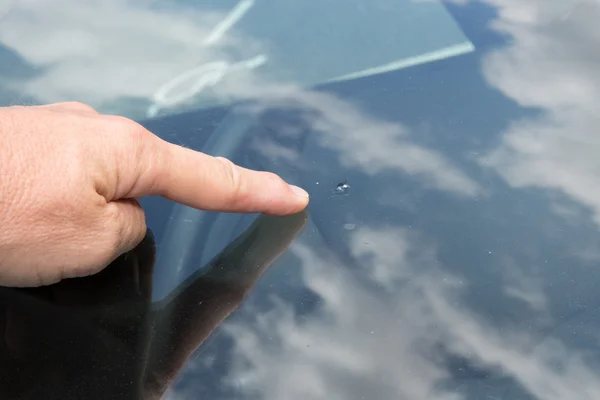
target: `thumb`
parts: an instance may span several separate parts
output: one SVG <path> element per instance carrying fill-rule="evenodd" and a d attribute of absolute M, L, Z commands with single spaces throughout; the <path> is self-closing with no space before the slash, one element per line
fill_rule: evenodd
<path fill-rule="evenodd" d="M 108 264 L 124 253 L 133 249 L 144 239 L 147 229 L 144 211 L 136 199 L 121 199 L 113 201 L 107 203 L 106 210 L 106 219 L 111 225 L 106 231 L 111 236 L 108 239 L 109 247 L 106 252 L 108 259 L 105 264 Z"/>
<path fill-rule="evenodd" d="M 95 227 L 98 231 L 94 230 L 94 242 L 89 246 L 84 246 L 84 260 L 78 258 L 76 265 L 52 269 L 52 276 L 47 276 L 34 286 L 57 282 L 69 278 L 77 278 L 97 274 L 123 254 L 133 249 L 142 241 L 146 234 L 146 225 L 144 212 L 140 204 L 134 199 L 121 199 L 106 203 L 97 216 L 99 225 Z"/>

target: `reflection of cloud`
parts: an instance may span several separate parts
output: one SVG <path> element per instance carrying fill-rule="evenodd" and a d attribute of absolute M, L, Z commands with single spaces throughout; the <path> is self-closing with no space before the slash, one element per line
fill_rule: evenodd
<path fill-rule="evenodd" d="M 376 268 L 364 275 L 344 267 L 331 258 L 304 244 L 297 244 L 293 251 L 301 259 L 304 284 L 321 298 L 319 311 L 299 318 L 291 305 L 276 299 L 270 310 L 247 310 L 251 321 L 226 323 L 224 329 L 234 341 L 233 358 L 225 383 L 249 398 L 268 399 L 458 399 L 464 398 L 449 385 L 455 371 L 439 352 L 440 345 L 448 352 L 469 361 L 471 370 L 495 371 L 510 378 L 526 392 L 538 399 L 600 399 L 600 386 L 596 379 L 598 371 L 591 369 L 582 356 L 556 340 L 542 341 L 528 333 L 499 328 L 464 307 L 459 295 L 464 286 L 463 281 L 440 270 L 433 251 L 420 239 L 402 229 L 387 228 L 380 230 L 370 228 L 355 232 L 352 242 L 386 239 L 370 248 L 366 245 L 356 251 L 357 255 L 368 258 Z M 477 379 L 482 379 L 476 398 L 482 398 L 494 390 L 511 398 L 506 380 L 468 376 L 461 378 L 461 387 L 478 387 Z M 380 285 L 390 285 L 390 279 L 394 281 L 394 291 L 381 291 Z"/>
<path fill-rule="evenodd" d="M 535 265 L 527 265 L 525 269 L 508 257 L 501 257 L 504 259 L 500 264 L 503 271 L 506 275 L 506 283 L 503 290 L 505 295 L 516 299 L 520 301 L 534 313 L 539 321 L 551 322 L 550 312 L 548 300 L 543 290 L 541 282 L 542 282 L 538 269 Z"/>
<path fill-rule="evenodd" d="M 4 0 L 0 6 L 0 20 L 1 20 L 9 13 L 13 6 L 16 0 Z"/>
<path fill-rule="evenodd" d="M 481 192 L 480 186 L 436 150 L 415 143 L 410 137 L 409 129 L 400 124 L 377 119 L 350 103 L 328 93 L 305 90 L 289 86 L 266 85 L 246 87 L 247 96 L 256 96 L 262 107 L 297 107 L 305 113 L 307 123 L 318 139 L 319 144 L 324 147 L 336 151 L 341 165 L 350 168 L 358 168 L 371 176 L 386 171 L 399 171 L 418 177 L 422 185 L 466 196 L 473 196 Z M 268 143 L 259 142 L 257 147 L 264 147 L 263 155 L 275 157 Z M 241 89 L 244 85 L 236 85 L 237 94 Z"/>
<path fill-rule="evenodd" d="M 436 341 L 436 331 L 428 329 L 430 321 L 426 316 L 430 313 L 425 304 L 404 301 L 397 291 L 391 298 L 367 289 L 369 282 L 361 282 L 346 269 L 326 257 L 320 257 L 308 247 L 298 244 L 294 250 L 302 261 L 305 284 L 323 299 L 320 312 L 299 323 L 292 308 L 279 301 L 268 313 L 260 312 L 256 317 L 256 330 L 236 323 L 225 326 L 225 330 L 235 339 L 236 360 L 228 380 L 231 384 L 242 388 L 243 392 L 265 399 L 358 399 L 362 398 L 453 399 L 457 397 L 433 386 L 448 374 L 425 356 L 426 347 Z M 405 274 L 403 260 L 392 260 L 398 246 L 408 249 L 408 233 L 403 231 L 376 232 L 371 229 L 356 233 L 355 240 L 376 239 L 382 234 L 390 235 L 391 239 L 377 248 L 387 250 L 367 255 L 366 249 L 357 250 L 362 256 L 372 257 L 379 273 L 370 283 L 388 283 L 386 279 L 393 276 L 399 279 Z M 417 295 L 414 287 L 405 286 L 410 295 Z M 381 273 L 386 268 L 392 270 Z"/>
<path fill-rule="evenodd" d="M 411 245 L 415 238 L 408 231 L 393 229 L 382 229 L 360 228 L 352 235 L 350 246 L 352 254 L 366 270 L 368 276 L 383 287 L 391 291 L 401 282 L 411 277 L 412 273 L 409 267 L 412 258 L 416 256 Z M 433 254 L 420 255 L 425 265 L 433 259 Z"/>
<path fill-rule="evenodd" d="M 600 75 L 598 68 L 600 56 L 596 50 L 600 41 L 600 32 L 596 27 L 600 12 L 600 4 L 592 1 L 574 0 L 568 3 L 561 0 L 513 1 L 489 0 L 498 10 L 499 18 L 493 23 L 495 28 L 513 38 L 509 45 L 489 54 L 484 61 L 483 70 L 488 81 L 506 95 L 522 105 L 539 109 L 539 116 L 514 122 L 503 136 L 501 145 L 484 159 L 483 163 L 496 169 L 514 187 L 537 187 L 557 189 L 594 210 L 596 222 L 600 224 L 600 138 L 598 131 L 600 119 L 597 109 L 600 102 Z"/>
<path fill-rule="evenodd" d="M 501 334 L 487 327 L 485 322 L 455 308 L 445 298 L 434 291 L 427 292 L 438 321 L 449 328 L 448 333 L 450 337 L 446 342 L 452 351 L 469 356 L 483 365 L 499 369 L 520 384 L 526 392 L 535 399 L 545 400 L 564 399 L 600 399 L 600 385 L 597 380 L 598 372 L 587 365 L 584 356 L 566 347 L 558 340 L 547 340 L 537 347 L 530 337 L 523 335 Z"/>
<path fill-rule="evenodd" d="M 160 88 L 165 89 L 171 82 L 176 86 L 169 94 L 169 103 L 179 97 L 190 98 L 204 83 L 209 87 L 212 80 L 220 80 L 224 66 L 252 59 L 263 51 L 254 39 L 235 31 L 230 25 L 253 5 L 253 1 L 243 0 L 228 15 L 181 5 L 158 8 L 153 0 L 112 0 L 91 3 L 74 0 L 23 0 L 16 3 L 10 14 L 0 26 L 0 40 L 34 66 L 42 68 L 41 72 L 32 79 L 5 83 L 14 89 L 44 102 L 49 102 L 75 99 L 86 102 L 102 111 L 105 105 L 111 113 L 125 99 L 138 99 L 149 102 Z M 357 166 L 372 176 L 384 170 L 400 170 L 417 177 L 434 188 L 471 196 L 479 191 L 479 186 L 438 152 L 416 144 L 410 139 L 408 129 L 398 124 L 373 119 L 356 107 L 332 95 L 291 87 L 260 75 L 260 70 L 240 68 L 208 90 L 215 101 L 252 97 L 265 104 L 280 106 L 285 103 L 311 111 L 310 127 L 321 132 L 321 144 L 339 152 L 343 166 Z M 291 161 L 295 155 L 269 143 L 261 143 L 262 150 Z M 213 65 L 213 70 L 200 76 L 194 70 Z M 226 54 L 235 54 L 236 60 L 229 60 Z M 150 107 L 150 114 L 157 110 Z"/>
<path fill-rule="evenodd" d="M 223 49 L 234 50 L 239 54 L 256 55 L 256 44 L 250 38 L 242 38 L 233 31 L 220 38 L 219 46 L 204 47 L 203 41 L 222 20 L 221 14 L 179 4 L 175 6 L 159 6 L 153 0 L 109 0 L 98 2 L 84 2 L 76 0 L 21 0 L 15 3 L 10 13 L 0 24 L 0 39 L 3 44 L 17 52 L 33 65 L 44 68 L 44 72 L 34 79 L 23 82 L 16 82 L 17 89 L 35 97 L 41 102 L 78 99 L 96 106 L 123 98 L 138 98 L 149 99 L 160 86 L 181 72 L 205 62 L 227 59 Z"/>

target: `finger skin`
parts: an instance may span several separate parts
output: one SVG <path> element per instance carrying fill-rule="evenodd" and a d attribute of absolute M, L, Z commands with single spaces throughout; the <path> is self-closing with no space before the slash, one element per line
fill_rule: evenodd
<path fill-rule="evenodd" d="M 306 209 L 309 199 L 308 194 L 301 189 L 292 187 L 275 174 L 268 172 L 250 170 L 236 165 L 226 158 L 211 156 L 155 138 L 152 151 L 139 152 L 141 158 L 136 166 L 140 169 L 131 173 L 138 178 L 129 195 L 133 197 L 141 197 L 151 195 L 158 195 L 194 208 L 213 211 L 248 213 L 258 212 L 278 216 L 290 215 Z M 152 160 L 145 158 L 151 156 Z"/>

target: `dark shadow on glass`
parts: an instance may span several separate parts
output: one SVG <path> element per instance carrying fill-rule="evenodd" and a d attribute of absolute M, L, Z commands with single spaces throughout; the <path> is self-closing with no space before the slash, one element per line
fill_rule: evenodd
<path fill-rule="evenodd" d="M 0 399 L 159 399 L 192 354 L 224 319 L 238 307 L 261 274 L 283 253 L 306 223 L 307 212 L 302 213 L 282 218 L 261 216 L 239 237 L 196 274 L 189 278 L 164 300 L 159 303 L 151 303 L 152 277 L 156 248 L 151 232 L 138 247 L 120 257 L 102 272 L 90 277 L 67 280 L 51 286 L 31 289 L 0 288 Z"/>

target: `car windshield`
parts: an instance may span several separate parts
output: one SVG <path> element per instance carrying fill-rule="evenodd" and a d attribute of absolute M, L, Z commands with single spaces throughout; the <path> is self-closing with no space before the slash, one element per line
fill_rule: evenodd
<path fill-rule="evenodd" d="M 0 347 L 1 370 L 0 397 L 18 398 L 311 399 L 598 399 L 600 366 L 600 292 L 596 287 L 600 257 L 600 113 L 599 3 L 594 0 L 175 0 L 106 0 L 98 3 L 69 0 L 4 0 L 0 5 L 0 105 L 82 101 L 100 112 L 128 116 L 168 141 L 231 160 L 245 167 L 274 172 L 309 191 L 312 200 L 306 212 L 285 218 L 203 212 L 158 198 L 141 199 L 150 231 L 143 243 L 98 275 L 31 290 L 0 288 L 0 326 L 6 333 Z"/>
<path fill-rule="evenodd" d="M 4 67 L 2 100 L 4 104 L 66 101 L 77 98 L 103 112 L 110 112 L 138 119 L 212 107 L 259 96 L 267 89 L 274 90 L 287 84 L 307 88 L 327 82 L 353 79 L 378 74 L 474 51 L 473 46 L 443 5 L 437 2 L 392 1 L 347 3 L 341 0 L 321 2 L 236 0 L 220 1 L 172 1 L 160 3 L 149 1 L 108 1 L 96 6 L 54 0 L 46 2 L 8 1 L 3 9 L 2 63 Z"/>

